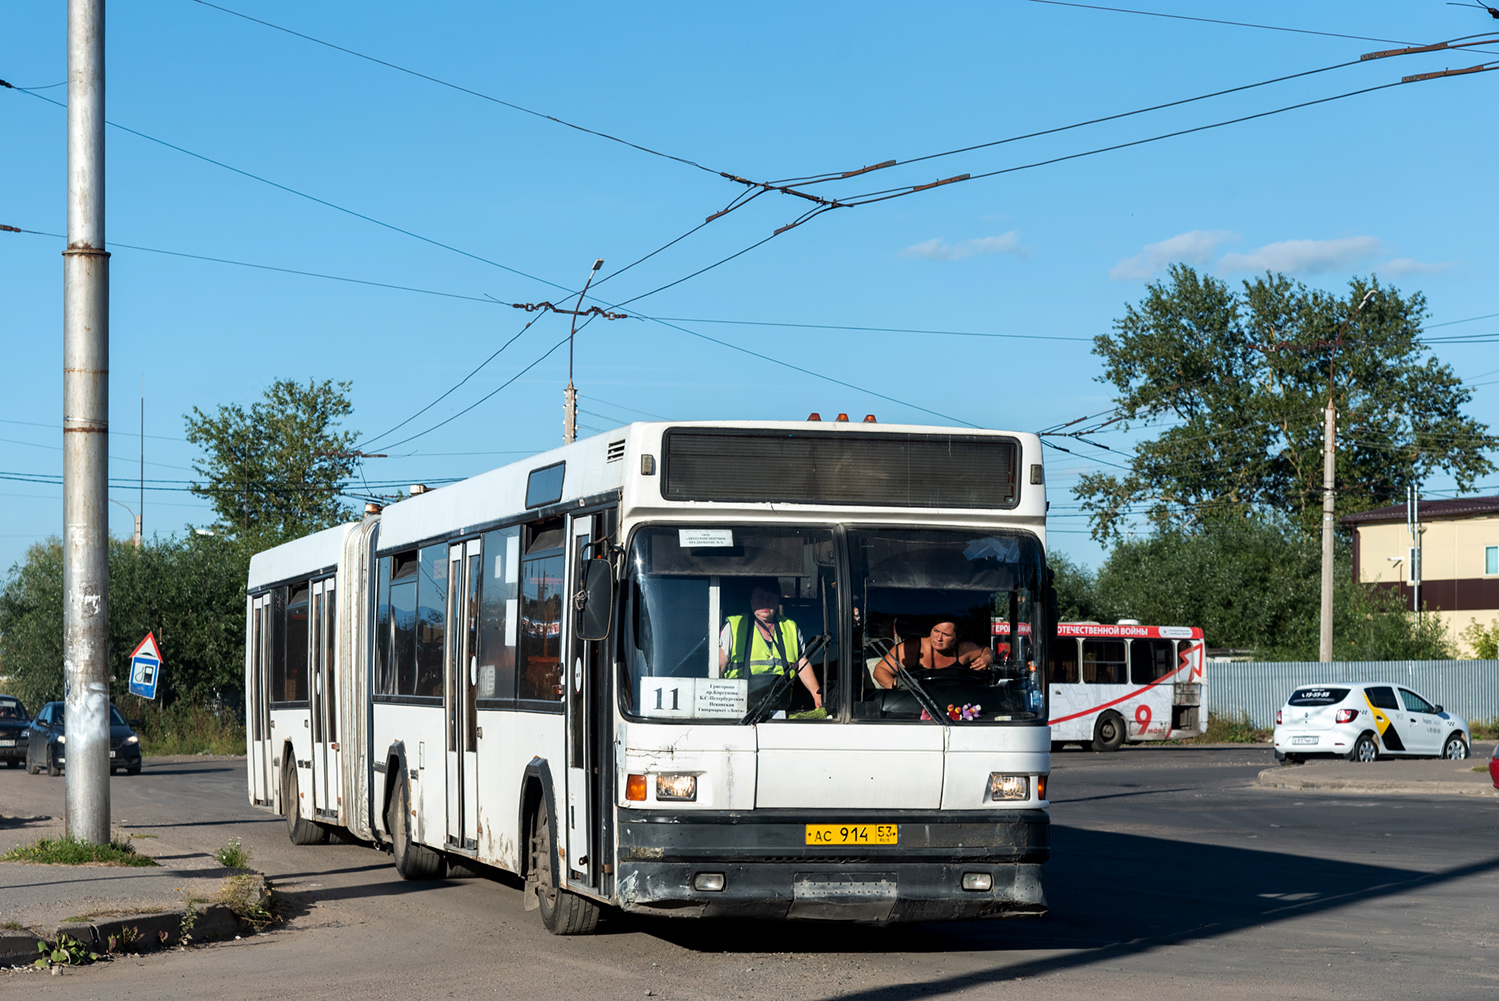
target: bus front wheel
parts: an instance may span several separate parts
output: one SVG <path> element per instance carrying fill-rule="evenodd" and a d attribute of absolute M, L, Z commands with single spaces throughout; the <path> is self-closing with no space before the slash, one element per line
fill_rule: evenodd
<path fill-rule="evenodd" d="M 591 934 L 596 930 L 602 908 L 595 902 L 560 888 L 561 880 L 557 878 L 557 856 L 552 835 L 549 813 L 544 798 L 537 806 L 531 839 L 532 851 L 531 865 L 536 876 L 536 894 L 543 923 L 547 930 L 558 935 Z"/>
<path fill-rule="evenodd" d="M 1125 726 L 1123 718 L 1116 713 L 1109 712 L 1101 715 L 1097 721 L 1091 746 L 1094 751 L 1101 752 L 1117 751 L 1125 740 Z"/>

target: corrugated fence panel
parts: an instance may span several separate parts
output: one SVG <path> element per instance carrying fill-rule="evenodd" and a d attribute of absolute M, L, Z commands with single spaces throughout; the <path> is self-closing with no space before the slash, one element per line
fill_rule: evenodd
<path fill-rule="evenodd" d="M 1360 681 L 1385 681 L 1404 685 L 1466 720 L 1487 720 L 1499 717 L 1499 661 L 1487 660 L 1462 661 L 1306 662 L 1215 662 L 1207 664 L 1210 716 L 1238 717 L 1243 712 L 1255 727 L 1273 727 L 1275 714 L 1296 687 L 1312 684 Z"/>

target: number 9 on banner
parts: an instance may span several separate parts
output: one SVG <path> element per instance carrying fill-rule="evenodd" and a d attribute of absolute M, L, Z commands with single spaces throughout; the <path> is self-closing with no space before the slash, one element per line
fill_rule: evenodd
<path fill-rule="evenodd" d="M 1148 730 L 1152 715 L 1150 707 L 1146 704 L 1141 704 L 1137 706 L 1134 714 L 1135 720 L 1139 727 L 1142 735 Z"/>

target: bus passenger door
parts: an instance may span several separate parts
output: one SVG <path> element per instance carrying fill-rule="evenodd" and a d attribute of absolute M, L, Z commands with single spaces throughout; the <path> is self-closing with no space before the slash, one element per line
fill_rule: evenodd
<path fill-rule="evenodd" d="M 311 659 L 308 670 L 312 681 L 310 716 L 313 787 L 313 816 L 319 819 L 337 819 L 339 799 L 338 789 L 340 772 L 338 758 L 336 668 L 336 595 L 334 578 L 313 583 L 310 630 Z"/>
<path fill-rule="evenodd" d="M 475 539 L 449 546 L 449 558 L 445 676 L 447 846 L 465 851 L 477 851 L 477 719 L 476 710 L 478 618 L 482 577 L 482 541 Z"/>
<path fill-rule="evenodd" d="M 598 892 L 608 891 L 601 883 L 608 864 L 610 834 L 606 786 L 614 771 L 605 758 L 612 748 L 612 728 L 600 718 L 606 711 L 607 642 L 585 642 L 577 637 L 575 611 L 570 607 L 565 617 L 568 638 L 565 679 L 566 689 L 567 765 L 565 818 L 567 833 L 568 883 Z M 587 544 L 593 539 L 607 536 L 606 513 L 572 517 L 570 531 L 568 581 L 569 595 L 580 588 Z"/>
<path fill-rule="evenodd" d="M 274 794 L 271 784 L 271 742 L 269 728 L 269 680 L 271 604 L 269 594 L 263 594 L 252 599 L 250 630 L 250 675 L 247 707 L 248 756 L 252 802 L 256 805 L 271 806 Z"/>

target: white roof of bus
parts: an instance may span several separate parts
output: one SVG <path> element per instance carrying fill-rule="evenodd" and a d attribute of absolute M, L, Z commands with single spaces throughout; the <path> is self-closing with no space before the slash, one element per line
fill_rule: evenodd
<path fill-rule="evenodd" d="M 350 531 L 357 530 L 359 523 L 347 523 L 306 536 L 256 554 L 251 558 L 247 585 L 250 590 L 276 582 L 309 574 L 317 570 L 337 564 L 341 558 L 344 539 Z"/>
<path fill-rule="evenodd" d="M 382 512 L 378 547 L 383 551 L 413 545 L 438 536 L 459 533 L 526 510 L 525 497 L 529 472 L 562 461 L 567 461 L 561 502 L 573 501 L 622 487 L 626 469 L 638 468 L 640 451 L 657 452 L 664 429 L 682 427 L 904 433 L 947 433 L 1009 436 L 1022 439 L 1024 447 L 1039 455 L 1039 442 L 1033 433 L 980 429 L 822 421 L 687 421 L 679 422 L 638 422 L 553 449 L 453 484 L 434 489 L 386 507 Z M 605 461 L 610 444 L 624 442 L 618 461 Z"/>

